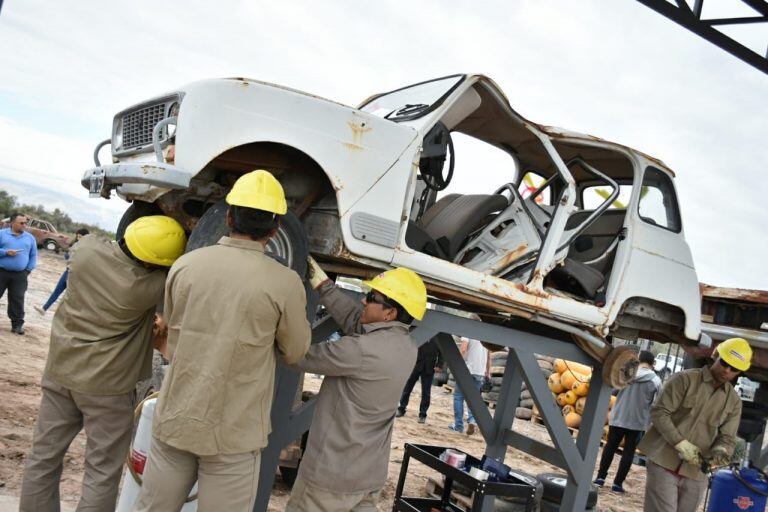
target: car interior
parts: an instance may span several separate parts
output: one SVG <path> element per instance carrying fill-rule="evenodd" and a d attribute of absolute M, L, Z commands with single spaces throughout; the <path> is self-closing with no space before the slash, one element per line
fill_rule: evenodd
<path fill-rule="evenodd" d="M 479 82 L 453 104 L 424 138 L 415 202 L 406 233 L 406 243 L 412 249 L 480 271 L 518 282 L 529 281 L 539 252 L 548 234 L 549 225 L 565 187 L 556 166 L 542 141 L 493 89 Z M 625 235 L 624 220 L 627 206 L 618 199 L 630 193 L 635 168 L 629 158 L 620 152 L 568 140 L 563 138 L 551 138 L 554 149 L 568 168 L 576 183 L 576 210 L 568 219 L 557 249 L 557 259 L 563 262 L 546 276 L 545 286 L 581 300 L 601 304 L 610 275 L 617 246 Z M 451 134 L 457 132 L 470 136 L 508 152 L 517 164 L 515 180 L 487 194 L 440 194 L 453 179 L 455 157 Z M 523 184 L 524 176 L 535 175 L 541 183 L 534 189 Z"/>

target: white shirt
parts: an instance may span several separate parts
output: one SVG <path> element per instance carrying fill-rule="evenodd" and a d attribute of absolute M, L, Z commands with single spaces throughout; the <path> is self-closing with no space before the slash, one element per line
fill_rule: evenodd
<path fill-rule="evenodd" d="M 484 376 L 486 371 L 487 358 L 488 350 L 482 345 L 480 341 L 466 338 L 462 339 L 468 341 L 467 351 L 465 355 L 465 360 L 470 373 L 473 375 Z"/>

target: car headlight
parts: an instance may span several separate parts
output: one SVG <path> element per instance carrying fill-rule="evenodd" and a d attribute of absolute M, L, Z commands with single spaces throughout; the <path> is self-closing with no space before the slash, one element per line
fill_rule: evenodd
<path fill-rule="evenodd" d="M 178 118 L 178 116 L 180 109 L 180 102 L 175 102 L 171 104 L 171 105 L 168 111 L 168 117 L 174 117 Z M 171 124 L 167 125 L 167 129 L 168 137 L 169 139 L 175 135 L 176 127 L 176 123 Z"/>
<path fill-rule="evenodd" d="M 116 119 L 114 130 L 112 142 L 112 147 L 113 151 L 119 150 L 122 146 L 123 138 L 123 123 L 122 118 Z"/>

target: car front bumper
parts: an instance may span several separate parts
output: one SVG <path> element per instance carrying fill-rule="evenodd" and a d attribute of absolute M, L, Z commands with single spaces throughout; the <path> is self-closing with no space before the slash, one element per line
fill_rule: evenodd
<path fill-rule="evenodd" d="M 137 162 L 135 163 L 121 163 L 97 166 L 86 171 L 81 179 L 81 183 L 89 192 L 89 197 L 109 197 L 111 189 L 124 184 L 137 184 L 160 187 L 166 189 L 183 189 L 188 188 L 191 177 L 190 173 L 178 167 L 165 163 L 151 162 Z"/>

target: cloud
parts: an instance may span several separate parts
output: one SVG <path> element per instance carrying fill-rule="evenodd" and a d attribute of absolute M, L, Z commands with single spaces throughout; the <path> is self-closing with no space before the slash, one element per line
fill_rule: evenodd
<path fill-rule="evenodd" d="M 753 288 L 768 288 L 768 275 L 763 268 L 768 252 L 764 235 L 768 214 L 763 205 L 768 189 L 763 176 L 768 163 L 765 151 L 768 85 L 767 77 L 637 2 L 567 1 L 466 2 L 430 0 L 407 4 L 390 0 L 367 5 L 349 1 L 319 3 L 303 0 L 289 2 L 237 1 L 213 3 L 207 1 L 108 3 L 86 0 L 74 3 L 31 1 L 6 3 L 0 17 L 0 47 L 15 49 L 0 55 L 0 98 L 12 98 L 21 111 L 44 111 L 46 120 L 21 115 L 0 121 L 0 163 L 28 172 L 33 181 L 44 175 L 84 198 L 78 178 L 90 165 L 93 145 L 109 135 L 113 115 L 121 109 L 198 79 L 219 76 L 247 76 L 285 85 L 353 105 L 373 93 L 456 72 L 484 72 L 504 89 L 513 107 L 532 120 L 590 133 L 635 147 L 661 159 L 675 169 L 686 234 L 702 281 Z M 488 191 L 509 180 L 506 170 L 496 170 L 495 161 L 473 151 L 474 168 L 486 173 Z"/>

